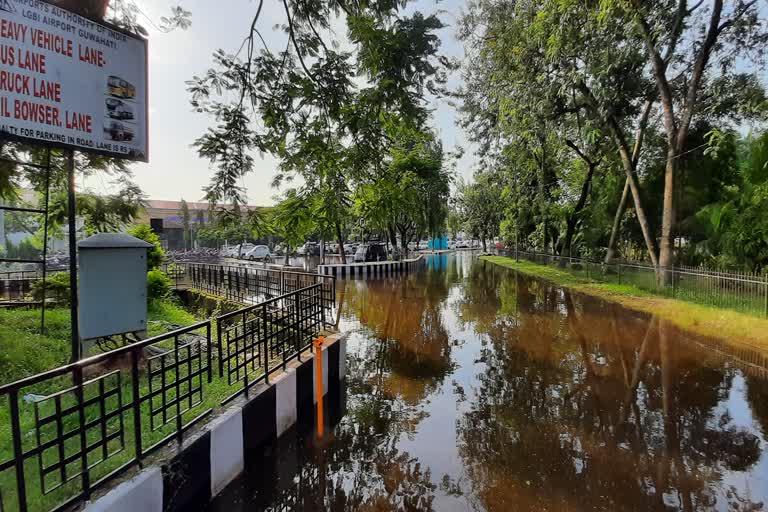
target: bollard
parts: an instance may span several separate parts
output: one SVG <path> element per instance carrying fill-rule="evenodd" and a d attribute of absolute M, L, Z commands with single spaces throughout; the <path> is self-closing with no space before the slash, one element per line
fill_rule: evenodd
<path fill-rule="evenodd" d="M 319 438 L 323 438 L 324 434 L 323 405 L 323 386 L 322 363 L 322 346 L 324 342 L 324 336 L 320 336 L 314 340 L 313 345 L 315 349 L 316 382 L 317 406 L 317 423 L 318 421 L 317 433 Z"/>

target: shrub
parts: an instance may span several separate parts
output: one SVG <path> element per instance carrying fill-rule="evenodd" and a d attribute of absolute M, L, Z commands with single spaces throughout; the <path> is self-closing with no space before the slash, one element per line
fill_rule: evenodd
<path fill-rule="evenodd" d="M 43 301 L 43 292 L 45 291 L 46 300 L 54 300 L 57 304 L 68 305 L 71 303 L 70 273 L 57 273 L 51 276 L 48 276 L 44 287 L 42 279 L 32 284 L 32 295 L 35 301 Z"/>
<path fill-rule="evenodd" d="M 148 299 L 151 300 L 166 298 L 171 292 L 172 282 L 165 273 L 159 270 L 151 270 L 147 275 L 147 291 Z"/>
<path fill-rule="evenodd" d="M 139 224 L 127 230 L 128 234 L 154 245 L 154 248 L 148 250 L 147 263 L 147 269 L 151 271 L 156 269 L 161 265 L 165 258 L 165 252 L 162 248 L 159 236 L 155 233 L 149 225 L 145 224 Z"/>

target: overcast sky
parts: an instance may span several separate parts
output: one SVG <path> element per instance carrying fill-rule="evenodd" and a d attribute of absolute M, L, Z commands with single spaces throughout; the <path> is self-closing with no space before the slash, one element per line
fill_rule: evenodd
<path fill-rule="evenodd" d="M 198 158 L 190 144 L 203 133 L 212 121 L 208 116 L 191 112 L 185 82 L 195 75 L 204 73 L 210 66 L 212 53 L 218 48 L 234 53 L 240 46 L 255 12 L 256 2 L 252 0 L 229 0 L 216 2 L 209 0 L 136 0 L 145 13 L 155 21 L 169 13 L 171 5 L 180 5 L 192 12 L 192 27 L 185 31 L 178 30 L 165 34 L 152 27 L 146 18 L 141 21 L 150 31 L 149 53 L 150 57 L 150 164 L 137 163 L 133 167 L 137 181 L 150 199 L 197 201 L 203 198 L 202 188 L 210 181 L 211 169 L 207 162 Z M 433 0 L 420 0 L 407 10 L 417 9 L 427 13 L 438 12 L 444 23 L 451 25 L 440 32 L 444 54 L 457 57 L 462 55 L 461 45 L 455 40 L 455 21 L 463 1 L 455 0 L 437 3 Z M 256 156 L 256 171 L 245 179 L 250 204 L 262 205 L 271 204 L 276 191 L 269 186 L 276 171 L 276 162 L 270 156 Z M 467 147 L 461 129 L 455 126 L 456 112 L 444 101 L 435 101 L 433 125 L 442 139 L 446 150 L 451 150 L 457 145 Z M 265 0 L 260 25 L 263 34 L 269 45 L 284 41 L 285 35 L 271 27 L 285 22 L 282 5 L 274 0 Z M 457 167 L 461 175 L 470 176 L 472 157 L 468 153 Z M 104 184 L 90 180 L 86 186 L 98 189 Z"/>

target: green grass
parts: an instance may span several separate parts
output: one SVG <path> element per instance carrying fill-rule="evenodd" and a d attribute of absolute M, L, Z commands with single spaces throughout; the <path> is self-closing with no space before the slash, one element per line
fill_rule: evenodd
<path fill-rule="evenodd" d="M 69 311 L 57 309 L 46 312 L 47 333 L 43 335 L 39 334 L 40 320 L 40 310 L 0 310 L 0 382 L 6 383 L 53 368 L 66 363 L 71 352 L 69 338 L 70 328 Z"/>
<path fill-rule="evenodd" d="M 530 262 L 501 256 L 485 256 L 481 259 L 570 288 L 576 291 L 620 303 L 629 308 L 657 315 L 683 328 L 705 336 L 711 336 L 722 339 L 733 345 L 750 347 L 768 353 L 768 320 L 732 310 L 660 296 L 631 284 L 623 284 L 598 282 L 581 274 Z"/>
<path fill-rule="evenodd" d="M 68 363 L 71 354 L 70 335 L 70 313 L 68 309 L 57 308 L 46 311 L 46 334 L 40 334 L 40 310 L 0 310 L 0 383 L 6 383 L 45 371 Z M 155 336 L 169 331 L 172 324 L 184 326 L 191 325 L 198 321 L 193 315 L 171 300 L 151 301 L 148 307 L 148 336 Z"/>

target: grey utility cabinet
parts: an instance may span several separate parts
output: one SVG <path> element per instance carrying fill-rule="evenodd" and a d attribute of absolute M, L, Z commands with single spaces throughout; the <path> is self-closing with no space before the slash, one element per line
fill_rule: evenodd
<path fill-rule="evenodd" d="M 144 241 L 126 234 L 112 234 L 105 233 L 95 235 L 78 243 L 79 255 L 79 285 L 78 289 L 80 337 L 83 345 L 83 354 L 87 351 L 96 339 L 129 333 L 144 333 L 147 328 L 147 251 L 152 245 Z"/>

